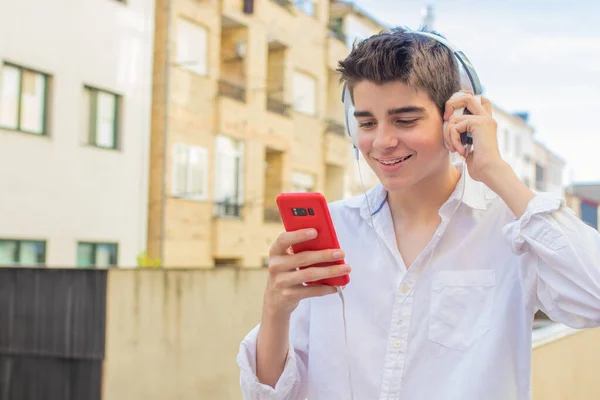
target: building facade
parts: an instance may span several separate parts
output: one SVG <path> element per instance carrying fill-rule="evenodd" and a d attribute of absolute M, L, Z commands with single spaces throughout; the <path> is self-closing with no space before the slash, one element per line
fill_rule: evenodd
<path fill-rule="evenodd" d="M 4 3 L 0 18 L 0 36 L 6 39 L 0 42 L 0 180 L 4 183 L 0 201 L 0 265 L 95 266 L 135 266 L 137 256 L 145 249 L 146 229 L 149 138 L 154 8 L 151 0 L 91 0 L 86 2 L 22 0 Z"/>
<path fill-rule="evenodd" d="M 350 153 L 350 141 L 344 136 L 341 94 L 336 75 L 337 61 L 348 53 L 345 44 L 329 32 L 329 2 L 245 1 L 236 0 L 191 2 L 179 0 L 158 0 L 157 5 L 155 46 L 154 85 L 148 228 L 148 250 L 151 258 L 161 260 L 164 266 L 209 268 L 222 265 L 258 267 L 267 264 L 268 248 L 283 229 L 275 200 L 281 191 L 320 191 L 331 201 L 343 198 L 345 169 Z"/>

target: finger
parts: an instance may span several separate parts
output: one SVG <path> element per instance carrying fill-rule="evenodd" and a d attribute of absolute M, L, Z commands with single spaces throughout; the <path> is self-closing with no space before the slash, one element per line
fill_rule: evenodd
<path fill-rule="evenodd" d="M 461 89 L 460 92 L 472 95 L 474 94 L 473 90 L 467 89 Z"/>
<path fill-rule="evenodd" d="M 308 286 L 301 286 L 293 289 L 296 291 L 299 300 L 314 297 L 320 297 L 336 293 L 337 292 L 337 288 L 333 286 L 325 285 L 312 285 Z"/>
<path fill-rule="evenodd" d="M 282 232 L 272 245 L 269 251 L 269 256 L 272 257 L 279 255 L 285 254 L 291 245 L 314 239 L 317 235 L 316 229 L 302 229 L 297 231 L 287 232 Z"/>
<path fill-rule="evenodd" d="M 459 153 L 462 156 L 466 155 L 465 154 L 465 149 L 461 142 L 460 136 L 460 132 L 459 132 L 454 129 L 451 132 L 451 141 L 452 145 L 455 149 L 455 151 Z"/>
<path fill-rule="evenodd" d="M 465 108 L 469 110 L 473 115 L 485 115 L 487 114 L 485 110 L 478 100 L 474 96 L 467 94 L 463 94 L 465 95 L 451 97 L 446 103 L 444 115 L 444 119 L 449 119 L 453 115 L 454 111 L 458 109 Z"/>
<path fill-rule="evenodd" d="M 314 264 L 321 263 L 331 262 L 343 259 L 344 257 L 344 251 L 337 249 L 327 249 L 329 250 L 308 251 L 304 251 L 294 255 L 290 261 L 297 267 L 309 266 Z"/>
<path fill-rule="evenodd" d="M 484 108 L 487 113 L 491 116 L 492 114 L 492 106 L 490 100 L 485 97 L 481 96 L 480 99 L 482 107 Z"/>
<path fill-rule="evenodd" d="M 323 267 L 312 267 L 293 272 L 289 274 L 291 276 L 282 279 L 287 279 L 290 284 L 294 285 L 304 283 L 317 281 L 323 279 L 337 277 L 349 274 L 351 270 L 350 266 L 346 264 L 334 265 Z"/>
<path fill-rule="evenodd" d="M 278 274 L 282 272 L 292 271 L 300 267 L 308 266 L 321 263 L 332 263 L 335 261 L 343 259 L 345 255 L 343 251 L 338 249 L 329 249 L 331 250 L 309 251 L 305 251 L 295 254 L 276 255 L 271 258 L 269 264 L 269 272 L 272 274 Z"/>
<path fill-rule="evenodd" d="M 450 130 L 451 141 L 453 145 L 457 150 L 460 155 L 464 157 L 466 153 L 465 147 L 463 145 L 461 141 L 460 134 L 463 132 L 469 132 L 470 126 L 470 121 L 472 121 L 468 119 L 464 119 L 453 124 Z"/>
<path fill-rule="evenodd" d="M 452 117 L 448 122 L 443 131 L 443 138 L 447 148 L 453 154 L 456 150 L 453 145 L 451 140 L 450 131 L 450 127 L 455 123 L 453 119 Z"/>

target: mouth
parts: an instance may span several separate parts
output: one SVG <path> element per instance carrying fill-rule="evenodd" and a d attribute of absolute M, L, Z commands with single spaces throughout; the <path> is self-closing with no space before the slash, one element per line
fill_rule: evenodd
<path fill-rule="evenodd" d="M 393 165 L 401 163 L 407 160 L 412 157 L 412 154 L 404 157 L 403 157 L 391 159 L 379 159 L 375 158 L 376 160 L 382 164 L 387 165 Z"/>

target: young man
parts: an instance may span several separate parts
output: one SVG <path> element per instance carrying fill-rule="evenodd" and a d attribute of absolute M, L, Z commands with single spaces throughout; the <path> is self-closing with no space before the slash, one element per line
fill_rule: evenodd
<path fill-rule="evenodd" d="M 358 148 L 381 182 L 365 195 L 329 205 L 343 254 L 332 250 L 291 254 L 290 245 L 316 237 L 311 230 L 283 233 L 272 246 L 262 321 L 241 343 L 238 360 L 241 370 L 241 386 L 245 399 L 296 399 L 325 400 L 348 399 L 455 400 L 529 400 L 533 314 L 540 308 L 554 320 L 579 329 L 600 326 L 600 235 L 574 215 L 559 197 L 547 193 L 533 194 L 500 156 L 490 102 L 484 98 L 477 102 L 473 95 L 451 96 L 460 89 L 456 63 L 450 51 L 432 39 L 400 30 L 371 37 L 355 47 L 340 65 L 342 79 L 352 93 L 358 125 Z M 325 286 L 302 286 L 302 282 L 346 274 L 351 268 L 337 266 L 296 270 L 300 266 L 342 258 L 352 267 L 351 281 L 344 290 L 347 312 L 349 351 L 346 347 L 341 303 L 333 288 Z M 451 163 L 450 152 L 465 155 L 458 132 L 473 132 L 474 150 L 467 158 L 468 173 Z M 453 116 L 453 110 L 467 106 L 473 115 Z"/>

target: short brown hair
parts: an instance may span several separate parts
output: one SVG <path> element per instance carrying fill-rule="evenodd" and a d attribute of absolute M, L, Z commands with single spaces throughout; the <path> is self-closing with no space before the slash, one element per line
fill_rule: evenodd
<path fill-rule="evenodd" d="M 382 32 L 353 45 L 351 52 L 344 60 L 340 61 L 337 71 L 341 73 L 340 82 L 346 84 L 352 96 L 354 86 L 360 82 L 365 80 L 378 84 L 399 81 L 418 89 L 425 91 L 443 116 L 446 101 L 456 92 L 460 89 L 460 79 L 456 60 L 449 49 L 436 41 L 425 36 L 408 32 L 401 28 L 396 28 L 389 32 Z"/>

